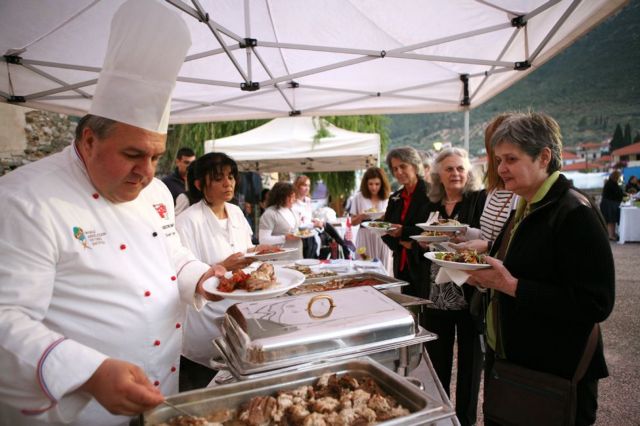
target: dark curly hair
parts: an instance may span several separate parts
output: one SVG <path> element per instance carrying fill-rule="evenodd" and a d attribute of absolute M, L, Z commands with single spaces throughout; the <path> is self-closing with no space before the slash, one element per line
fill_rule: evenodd
<path fill-rule="evenodd" d="M 267 200 L 266 207 L 275 206 L 279 208 L 284 206 L 287 199 L 290 195 L 295 193 L 295 189 L 293 185 L 289 182 L 281 181 L 276 183 L 267 194 Z"/>

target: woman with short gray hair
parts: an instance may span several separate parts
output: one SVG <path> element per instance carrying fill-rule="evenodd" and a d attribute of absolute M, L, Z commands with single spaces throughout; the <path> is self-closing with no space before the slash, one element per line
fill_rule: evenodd
<path fill-rule="evenodd" d="M 430 288 L 429 299 L 434 303 L 425 310 L 425 320 L 429 330 L 438 334 L 439 339 L 427 343 L 426 347 L 435 370 L 445 390 L 449 395 L 453 360 L 454 343 L 457 338 L 457 353 L 458 367 L 456 389 L 456 414 L 462 426 L 476 424 L 479 386 L 482 367 L 481 336 L 478 325 L 471 314 L 470 308 L 472 297 L 478 297 L 478 291 L 472 286 L 465 284 L 460 286 L 451 281 L 437 284 L 435 279 L 440 269 L 437 265 L 432 264 L 430 272 Z M 480 189 L 480 180 L 473 174 L 467 152 L 460 148 L 446 148 L 439 152 L 432 162 L 431 173 L 432 186 L 429 193 L 430 205 L 429 212 L 437 212 L 440 219 L 456 220 L 474 229 L 479 237 L 480 219 L 486 199 L 486 192 Z"/>
<path fill-rule="evenodd" d="M 605 320 L 613 309 L 615 297 L 615 268 L 605 222 L 589 197 L 576 190 L 568 179 L 560 173 L 562 144 L 558 124 L 549 116 L 539 113 L 511 114 L 499 126 L 491 138 L 498 172 L 507 189 L 520 196 L 517 208 L 496 240 L 486 261 L 492 267 L 478 271 L 469 271 L 468 283 L 492 289 L 486 320 L 487 357 L 484 396 L 485 422 L 499 420 L 504 423 L 521 424 L 530 421 L 530 412 L 549 413 L 548 407 L 538 399 L 538 388 L 533 388 L 527 397 L 521 394 L 505 411 L 502 393 L 496 391 L 503 382 L 495 372 L 510 363 L 511 370 L 522 368 L 575 381 L 575 399 L 573 419 L 538 419 L 539 424 L 548 424 L 551 420 L 586 425 L 596 423 L 598 380 L 608 375 L 599 323 Z M 586 351 L 587 342 L 591 343 L 591 353 L 580 362 Z M 512 390 L 522 384 L 511 376 Z"/>
<path fill-rule="evenodd" d="M 422 159 L 414 148 L 407 146 L 391 150 L 387 156 L 387 164 L 396 181 L 403 186 L 391 195 L 385 213 L 384 220 L 394 224 L 394 229 L 382 236 L 382 240 L 391 250 L 393 254 L 393 271 L 396 278 L 409 282 L 409 286 L 402 287 L 402 293 L 424 298 L 428 296 L 429 276 L 428 278 L 429 264 L 423 257 L 424 251 L 411 236 L 420 234 L 423 230 L 415 225 L 426 221 L 429 201 L 426 194 L 426 184 L 423 178 L 424 174 Z"/>

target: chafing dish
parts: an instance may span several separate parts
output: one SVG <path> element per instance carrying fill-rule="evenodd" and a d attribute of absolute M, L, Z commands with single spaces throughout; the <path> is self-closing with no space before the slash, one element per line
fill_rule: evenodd
<path fill-rule="evenodd" d="M 381 362 L 403 371 L 409 371 L 419 363 L 422 343 L 437 338 L 436 335 L 421 328 L 417 325 L 412 314 L 400 305 L 375 289 L 366 286 L 324 293 L 293 296 L 254 302 L 239 303 L 228 309 L 222 324 L 223 336 L 213 342 L 224 359 L 227 367 L 240 380 L 264 376 L 283 369 L 294 369 L 328 359 L 345 359 L 375 354 Z M 217 364 L 213 366 L 218 369 L 222 366 Z"/>
<path fill-rule="evenodd" d="M 399 293 L 392 291 L 384 290 L 381 292 L 404 307 L 411 312 L 412 316 L 413 315 L 417 325 L 419 325 L 421 320 L 421 316 L 428 305 L 434 304 L 430 300 L 408 295 Z"/>
<path fill-rule="evenodd" d="M 362 280 L 372 280 L 379 283 L 370 286 L 379 290 L 385 290 L 408 285 L 408 282 L 400 280 L 383 274 L 372 272 L 362 272 L 360 273 L 354 273 L 342 274 L 335 276 L 312 278 L 308 278 L 299 286 L 289 291 L 289 295 L 294 295 L 315 292 L 336 290 L 331 288 L 323 289 L 322 285 L 327 284 L 333 281 L 337 281 L 346 286 L 341 288 L 349 288 L 348 282 Z"/>
<path fill-rule="evenodd" d="M 268 377 L 247 381 L 242 381 L 178 394 L 167 398 L 169 402 L 197 416 L 203 416 L 218 410 L 227 409 L 236 409 L 256 396 L 272 395 L 279 390 L 290 390 L 303 385 L 313 385 L 324 373 L 335 373 L 340 376 L 347 373 L 359 380 L 372 377 L 383 390 L 410 411 L 409 415 L 378 423 L 382 426 L 423 425 L 453 416 L 453 409 L 432 398 L 402 377 L 388 370 L 369 358 L 361 358 L 352 360 L 327 363 L 299 369 L 292 372 L 284 372 Z M 141 417 L 141 423 L 146 426 L 156 425 L 178 415 L 177 411 L 167 406 L 161 405 L 156 408 L 146 412 Z"/>

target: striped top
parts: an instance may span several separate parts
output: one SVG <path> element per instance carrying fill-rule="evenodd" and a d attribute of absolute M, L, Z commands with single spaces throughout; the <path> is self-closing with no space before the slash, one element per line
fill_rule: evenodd
<path fill-rule="evenodd" d="M 483 240 L 487 240 L 494 241 L 499 234 L 507 220 L 512 210 L 517 204 L 518 196 L 510 191 L 506 190 L 492 190 L 488 195 L 483 212 L 480 218 L 480 227 Z"/>

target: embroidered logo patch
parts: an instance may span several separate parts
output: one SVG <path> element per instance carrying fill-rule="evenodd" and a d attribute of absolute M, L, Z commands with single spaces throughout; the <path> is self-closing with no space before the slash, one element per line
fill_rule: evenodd
<path fill-rule="evenodd" d="M 73 232 L 74 238 L 75 238 L 82 244 L 83 248 L 88 249 L 92 249 L 89 245 L 89 241 L 82 228 L 78 227 L 73 227 Z"/>
<path fill-rule="evenodd" d="M 168 219 L 167 214 L 167 209 L 165 205 L 166 204 L 160 203 L 159 204 L 155 204 L 153 205 L 159 215 L 162 219 Z"/>

